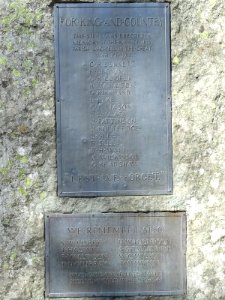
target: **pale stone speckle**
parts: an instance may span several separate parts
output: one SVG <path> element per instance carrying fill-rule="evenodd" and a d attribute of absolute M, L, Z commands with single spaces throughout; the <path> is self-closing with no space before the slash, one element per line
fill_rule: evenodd
<path fill-rule="evenodd" d="M 219 186 L 219 178 L 214 178 L 216 179 L 212 179 L 210 182 L 211 187 L 215 189 L 217 189 Z"/>
<path fill-rule="evenodd" d="M 211 234 L 211 239 L 212 243 L 214 243 L 221 239 L 221 238 L 225 238 L 225 227 L 224 229 L 222 228 L 218 228 L 214 230 L 213 231 Z"/>
<path fill-rule="evenodd" d="M 38 172 L 35 172 L 30 174 L 29 173 L 28 178 L 32 180 L 36 180 L 38 177 Z"/>
<path fill-rule="evenodd" d="M 53 112 L 49 110 L 44 110 L 43 112 L 44 116 L 48 117 L 48 116 L 52 115 Z"/>
<path fill-rule="evenodd" d="M 213 195 L 209 195 L 208 200 L 208 204 L 210 207 L 214 207 L 213 206 L 218 204 L 219 202 L 217 198 L 218 197 L 216 197 Z"/>
<path fill-rule="evenodd" d="M 30 149 L 29 148 L 21 147 L 20 147 L 17 149 L 17 153 L 22 156 L 23 156 L 29 153 L 30 151 Z"/>
<path fill-rule="evenodd" d="M 199 174 L 202 175 L 205 173 L 205 170 L 202 168 L 199 169 Z"/>

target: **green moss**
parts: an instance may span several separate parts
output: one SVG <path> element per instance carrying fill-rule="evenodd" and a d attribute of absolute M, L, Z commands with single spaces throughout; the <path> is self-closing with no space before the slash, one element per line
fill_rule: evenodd
<path fill-rule="evenodd" d="M 176 65 L 180 64 L 180 60 L 181 61 L 179 57 L 177 56 L 175 56 L 172 61 L 173 64 Z"/>
<path fill-rule="evenodd" d="M 26 187 L 29 188 L 33 186 L 33 181 L 28 177 L 27 176 L 25 183 Z"/>
<path fill-rule="evenodd" d="M 210 35 L 209 32 L 205 31 L 204 31 L 200 33 L 200 37 L 204 40 L 208 39 Z"/>
<path fill-rule="evenodd" d="M 15 20 L 13 15 L 6 15 L 8 16 L 4 16 L 1 21 L 2 25 L 9 27 L 12 22 L 14 22 L 14 20 Z"/>
<path fill-rule="evenodd" d="M 17 257 L 18 256 L 15 250 L 13 251 L 11 251 L 10 255 L 10 259 L 14 261 Z"/>
<path fill-rule="evenodd" d="M 40 12 L 40 11 L 36 13 L 35 17 L 36 21 L 40 22 L 40 20 L 41 22 L 44 16 L 43 12 Z"/>
<path fill-rule="evenodd" d="M 31 42 L 27 44 L 27 48 L 29 49 L 33 49 L 38 47 L 38 45 L 36 43 L 32 42 Z"/>
<path fill-rule="evenodd" d="M 29 191 L 32 189 L 30 188 L 34 188 L 38 187 L 39 189 L 39 186 L 37 186 L 37 181 L 35 181 L 28 177 L 24 178 L 25 176 L 25 170 L 23 169 L 24 171 L 22 177 L 23 178 L 25 179 L 24 184 L 24 186 L 20 186 L 18 187 L 18 191 L 22 196 L 26 197 L 29 193 Z"/>
<path fill-rule="evenodd" d="M 20 180 L 24 180 L 25 178 L 26 170 L 22 168 L 20 169 L 19 170 L 18 176 Z"/>
<path fill-rule="evenodd" d="M 5 57 L 1 56 L 0 59 L 0 65 L 6 65 L 7 63 L 7 59 Z"/>
<path fill-rule="evenodd" d="M 18 9 L 18 5 L 19 3 L 18 2 L 20 1 L 14 1 L 16 2 L 12 2 L 9 4 L 9 8 L 16 10 Z M 22 8 L 22 3 L 21 6 Z"/>
<path fill-rule="evenodd" d="M 38 84 L 38 80 L 36 79 L 32 79 L 32 86 L 34 87 Z"/>
<path fill-rule="evenodd" d="M 33 186 L 34 188 L 38 189 L 42 187 L 41 182 L 37 180 L 36 180 Z"/>
<path fill-rule="evenodd" d="M 28 194 L 28 193 L 24 187 L 20 186 L 18 187 L 18 191 L 21 195 L 26 197 Z"/>
<path fill-rule="evenodd" d="M 33 62 L 30 60 L 24 60 L 23 62 L 23 66 L 26 71 L 31 71 L 33 66 Z"/>
<path fill-rule="evenodd" d="M 20 162 L 25 164 L 28 163 L 29 160 L 27 156 L 25 154 L 24 156 L 22 155 L 17 154 L 16 156 L 16 160 L 20 161 Z"/>
<path fill-rule="evenodd" d="M 7 176 L 9 173 L 10 171 L 11 170 L 6 167 L 1 167 L 0 170 L 0 174 L 3 176 Z"/>
<path fill-rule="evenodd" d="M 12 51 L 13 50 L 13 46 L 12 42 L 8 42 L 6 45 L 6 49 L 9 51 Z"/>
<path fill-rule="evenodd" d="M 19 0 L 13 2 L 11 2 L 9 6 L 12 10 L 13 11 L 12 15 L 15 21 L 16 20 L 22 18 L 25 25 L 26 25 L 30 26 L 32 23 L 33 16 L 32 14 L 27 7 L 25 3 Z"/>
<path fill-rule="evenodd" d="M 4 16 L 1 20 L 1 24 L 3 25 L 3 30 L 12 30 L 12 28 L 19 34 L 28 34 L 32 32 L 30 30 L 32 25 L 42 20 L 44 15 L 42 11 L 40 10 L 36 10 L 35 12 L 29 7 L 29 3 L 25 3 L 28 1 L 19 0 L 15 0 L 9 4 L 9 10 L 10 8 L 9 14 Z"/>
<path fill-rule="evenodd" d="M 20 77 L 21 76 L 21 72 L 19 70 L 15 69 L 12 71 L 12 72 L 15 77 Z"/>
<path fill-rule="evenodd" d="M 44 191 L 40 193 L 40 199 L 43 200 L 47 197 L 47 192 Z"/>
<path fill-rule="evenodd" d="M 20 160 L 21 162 L 25 164 L 28 163 L 29 160 L 27 156 L 22 156 Z"/>
<path fill-rule="evenodd" d="M 9 174 L 11 170 L 13 163 L 11 160 L 9 161 L 8 161 L 5 167 L 1 167 L 0 169 L 0 173 L 3 177 L 7 177 Z"/>
<path fill-rule="evenodd" d="M 25 87 L 22 92 L 22 95 L 25 96 L 25 97 L 30 95 L 32 89 L 30 88 L 32 87 Z"/>

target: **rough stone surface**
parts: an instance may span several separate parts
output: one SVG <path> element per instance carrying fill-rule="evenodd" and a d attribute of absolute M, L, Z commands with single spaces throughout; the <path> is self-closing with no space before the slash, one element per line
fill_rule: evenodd
<path fill-rule="evenodd" d="M 63 212 L 69 213 L 84 212 L 109 212 L 166 210 L 170 211 L 186 210 L 188 219 L 187 264 L 188 294 L 184 297 L 175 299 L 196 300 L 208 300 L 225 299 L 225 203 L 224 199 L 225 185 L 225 94 L 225 2 L 221 0 L 170 0 L 171 4 L 172 24 L 173 112 L 174 182 L 174 194 L 170 196 L 142 197 L 118 197 L 83 199 L 57 198 L 55 133 L 53 31 L 52 2 L 45 0 L 0 0 L 0 73 L 0 181 L 1 185 L 0 210 L 0 298 L 6 300 L 44 300 L 44 250 L 43 219 L 44 213 Z M 168 300 L 173 298 L 161 297 Z"/>

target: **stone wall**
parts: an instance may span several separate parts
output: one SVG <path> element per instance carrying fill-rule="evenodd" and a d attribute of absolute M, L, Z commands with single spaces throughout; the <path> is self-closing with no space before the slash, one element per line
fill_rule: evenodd
<path fill-rule="evenodd" d="M 1 73 L 0 82 L 1 86 L 0 107 L 0 181 L 1 185 L 0 210 L 1 217 L 0 228 L 0 298 L 6 300 L 44 300 L 44 228 L 43 217 L 45 213 L 62 212 L 70 213 L 85 212 L 151 211 L 158 210 L 168 211 L 187 210 L 187 274 L 188 292 L 186 297 L 175 299 L 202 300 L 225 299 L 225 202 L 223 198 L 225 190 L 225 109 L 224 100 L 225 75 L 225 2 L 221 0 L 171 0 L 171 4 L 172 26 L 173 140 L 174 164 L 174 192 L 172 196 L 109 197 L 105 198 L 75 199 L 57 197 L 54 85 L 53 25 L 52 4 L 49 0 L 0 0 L 0 26 L 1 38 L 0 67 Z M 173 299 L 167 296 L 159 299 Z"/>

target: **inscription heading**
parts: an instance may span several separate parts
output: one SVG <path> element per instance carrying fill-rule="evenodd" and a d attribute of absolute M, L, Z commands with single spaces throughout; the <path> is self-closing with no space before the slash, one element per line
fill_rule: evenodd
<path fill-rule="evenodd" d="M 124 26 L 128 26 L 132 27 L 137 26 L 154 27 L 154 26 L 158 27 L 162 27 L 162 19 L 157 17 L 152 17 L 148 16 L 150 17 L 125 17 L 107 18 L 103 19 L 98 17 L 94 18 L 78 17 L 80 18 L 70 17 L 71 18 L 61 17 L 60 20 L 60 25 L 69 26 L 113 26 L 117 27 Z"/>

